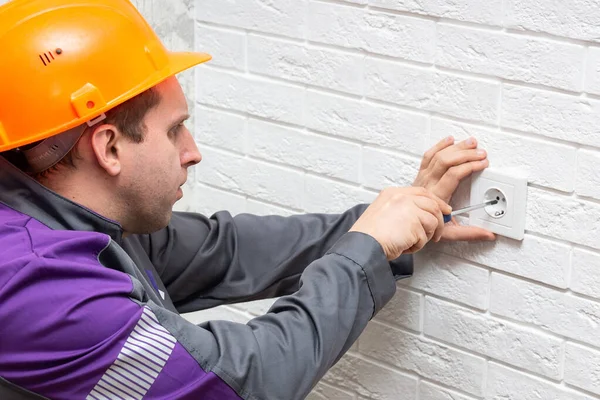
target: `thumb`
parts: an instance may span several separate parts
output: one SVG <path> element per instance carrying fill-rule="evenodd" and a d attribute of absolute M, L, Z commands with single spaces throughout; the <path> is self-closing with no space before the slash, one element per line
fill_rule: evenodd
<path fill-rule="evenodd" d="M 496 239 L 494 233 L 479 227 L 470 226 L 466 226 L 447 224 L 443 231 L 443 234 L 441 240 L 444 241 L 492 241 Z"/>

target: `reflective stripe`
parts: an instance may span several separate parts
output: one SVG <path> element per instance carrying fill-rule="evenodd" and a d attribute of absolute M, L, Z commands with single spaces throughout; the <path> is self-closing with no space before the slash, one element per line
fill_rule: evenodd
<path fill-rule="evenodd" d="M 140 325 L 137 326 L 135 332 L 140 334 L 146 337 L 148 337 L 154 340 L 158 343 L 162 343 L 164 345 L 168 347 L 169 345 L 169 341 L 163 338 L 162 333 L 151 329 L 144 321 L 140 321 Z"/>
<path fill-rule="evenodd" d="M 109 399 L 100 393 L 95 390 L 92 390 L 89 397 L 91 397 L 96 400 L 111 400 Z"/>
<path fill-rule="evenodd" d="M 138 340 L 138 339 L 133 337 L 133 333 L 129 338 L 131 343 L 139 347 L 143 347 L 146 350 L 151 353 L 155 356 L 164 359 L 168 358 L 169 354 L 168 349 L 166 352 L 164 351 L 159 350 L 157 347 L 152 344 L 145 341 Z"/>
<path fill-rule="evenodd" d="M 123 364 L 120 360 L 116 360 L 115 365 L 115 371 L 126 378 L 136 383 L 143 388 L 147 390 L 151 387 L 151 382 L 148 382 L 144 379 L 148 379 L 145 377 L 140 375 L 144 374 L 136 374 L 135 368 L 131 368 L 128 372 L 127 366 Z"/>
<path fill-rule="evenodd" d="M 164 352 L 167 353 L 169 352 L 169 344 L 161 341 L 163 340 L 155 336 L 149 335 L 144 334 L 137 326 L 131 336 L 137 340 L 144 342 L 150 343 L 155 347 Z"/>
<path fill-rule="evenodd" d="M 142 356 L 147 360 L 152 361 L 160 370 L 164 364 L 165 359 L 156 356 L 150 352 L 143 346 L 138 346 L 134 344 L 129 340 L 125 345 L 126 348 L 133 352 L 138 354 L 138 355 Z"/>
<path fill-rule="evenodd" d="M 98 386 L 93 390 L 95 390 L 102 394 L 106 399 L 110 400 L 115 398 L 115 395 L 107 391 L 99 386 Z"/>
<path fill-rule="evenodd" d="M 125 391 L 125 388 L 129 388 L 134 391 L 138 394 L 142 396 L 146 393 L 148 389 L 144 389 L 138 385 L 135 381 L 131 381 L 121 375 L 117 373 L 113 370 L 107 372 L 107 379 L 110 378 L 116 382 L 108 381 L 115 386 L 120 388 L 120 389 Z"/>
<path fill-rule="evenodd" d="M 128 366 L 127 369 L 133 372 L 133 367 L 137 368 L 137 369 L 142 371 L 144 376 L 149 376 L 154 379 L 159 373 L 150 368 L 146 365 L 144 365 L 128 355 L 123 353 L 119 355 L 118 359 L 129 365 Z"/>
<path fill-rule="evenodd" d="M 166 329 L 161 326 L 149 307 L 144 307 L 143 312 L 135 327 L 127 339 L 116 360 L 107 370 L 85 400 L 124 399 L 142 400 L 164 367 L 175 346 L 176 340 Z"/>

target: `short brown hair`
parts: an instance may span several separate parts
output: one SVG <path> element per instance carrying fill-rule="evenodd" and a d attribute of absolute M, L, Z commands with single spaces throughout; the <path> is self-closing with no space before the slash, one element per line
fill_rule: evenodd
<path fill-rule="evenodd" d="M 115 125 L 127 138 L 136 143 L 140 143 L 144 140 L 146 128 L 142 122 L 147 112 L 158 104 L 160 100 L 160 95 L 156 89 L 151 88 L 106 112 L 106 120 L 103 122 Z"/>
<path fill-rule="evenodd" d="M 160 94 L 155 88 L 151 88 L 115 107 L 106 112 L 106 119 L 102 122 L 115 125 L 124 136 L 133 142 L 140 143 L 145 139 L 146 127 L 143 120 L 148 111 L 157 105 L 160 100 Z M 77 152 L 76 144 L 56 165 L 33 176 L 37 181 L 41 178 L 45 178 L 53 171 L 62 166 L 70 168 L 76 168 L 75 160 L 80 158 Z"/>

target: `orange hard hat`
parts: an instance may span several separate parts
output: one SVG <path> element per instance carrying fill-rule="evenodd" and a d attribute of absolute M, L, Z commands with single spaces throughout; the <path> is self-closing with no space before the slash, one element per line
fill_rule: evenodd
<path fill-rule="evenodd" d="M 129 0 L 13 0 L 0 7 L 0 125 L 0 152 L 26 145 L 56 135 L 93 120 L 112 108 L 156 85 L 167 78 L 195 65 L 209 60 L 212 56 L 202 53 L 167 51 L 155 33 Z"/>

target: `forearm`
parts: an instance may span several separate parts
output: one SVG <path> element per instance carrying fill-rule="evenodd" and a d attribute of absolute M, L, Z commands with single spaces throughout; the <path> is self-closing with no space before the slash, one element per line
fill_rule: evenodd
<path fill-rule="evenodd" d="M 276 216 L 259 216 L 244 214 L 233 217 L 228 212 L 220 212 L 209 218 L 194 213 L 175 213 L 169 227 L 156 234 L 139 238 L 157 269 L 179 311 L 188 312 L 228 303 L 282 296 L 295 292 L 299 288 L 300 276 L 308 265 L 321 257 L 347 232 L 366 209 L 367 205 L 358 205 L 341 214 L 307 214 L 288 217 Z M 409 276 L 412 272 L 412 257 L 403 257 L 391 263 L 396 278 Z"/>
<path fill-rule="evenodd" d="M 371 237 L 358 233 L 350 233 L 339 240 L 328 254 L 310 264 L 302 274 L 299 290 L 292 295 L 283 297 L 276 302 L 266 315 L 253 319 L 246 325 L 223 321 L 213 321 L 203 324 L 196 334 L 191 327 L 174 329 L 184 347 L 204 356 L 197 361 L 215 373 L 245 399 L 268 399 L 272 398 L 303 399 L 322 376 L 348 349 L 358 337 L 374 314 L 391 298 L 395 290 L 394 280 L 382 249 Z M 159 320 L 169 329 L 179 317 L 173 314 L 158 311 Z"/>

